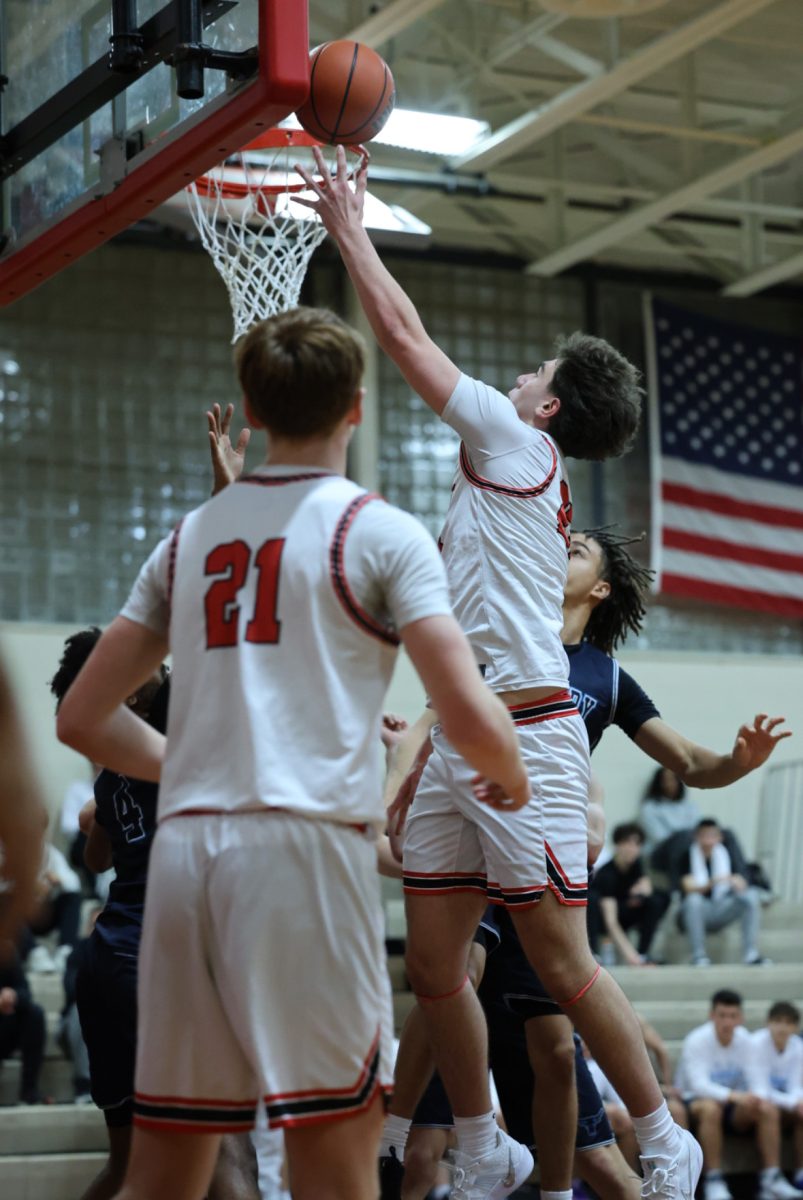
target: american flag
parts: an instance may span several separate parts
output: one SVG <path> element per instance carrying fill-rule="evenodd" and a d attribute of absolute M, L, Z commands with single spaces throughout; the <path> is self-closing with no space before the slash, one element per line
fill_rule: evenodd
<path fill-rule="evenodd" d="M 647 314 L 650 378 L 653 563 L 657 591 L 803 620 L 803 343 L 799 339 L 699 316 L 652 297 Z"/>

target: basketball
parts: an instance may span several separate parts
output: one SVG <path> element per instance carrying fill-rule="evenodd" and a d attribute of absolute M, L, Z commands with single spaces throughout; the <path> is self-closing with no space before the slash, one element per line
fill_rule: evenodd
<path fill-rule="evenodd" d="M 351 40 L 339 40 L 323 44 L 311 52 L 310 94 L 296 115 L 303 128 L 321 142 L 332 144 L 356 144 L 368 141 L 380 132 L 392 112 L 395 101 L 395 87 L 393 77 L 385 61 L 370 47 Z"/>

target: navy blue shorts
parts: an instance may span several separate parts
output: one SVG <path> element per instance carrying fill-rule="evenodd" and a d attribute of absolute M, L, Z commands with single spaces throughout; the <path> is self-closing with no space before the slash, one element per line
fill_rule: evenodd
<path fill-rule="evenodd" d="M 137 959 L 135 955 L 115 953 L 96 931 L 90 937 L 86 955 L 79 971 L 76 983 L 76 999 L 83 1037 L 89 1054 L 91 1093 L 95 1104 L 102 1109 L 108 1126 L 119 1127 L 132 1124 L 137 1020 Z"/>
<path fill-rule="evenodd" d="M 490 1055 L 494 1077 L 505 1122 L 512 1137 L 530 1146 L 534 1140 L 532 1125 L 532 1091 L 538 1084 L 529 1062 L 524 1025 L 527 1017 L 517 1019 L 506 1005 L 486 1000 L 483 1005 L 488 1023 Z M 610 1144 L 615 1140 L 600 1096 L 582 1053 L 579 1040 L 575 1035 L 575 1066 L 578 1103 L 578 1118 L 575 1146 L 579 1152 Z"/>

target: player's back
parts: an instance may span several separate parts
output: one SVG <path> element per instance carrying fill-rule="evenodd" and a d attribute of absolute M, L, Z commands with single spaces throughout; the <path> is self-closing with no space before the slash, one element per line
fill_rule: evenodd
<path fill-rule="evenodd" d="M 160 818 L 181 811 L 228 811 L 266 806 L 290 810 L 311 817 L 358 822 L 380 819 L 378 712 L 392 671 L 398 640 L 391 626 L 383 580 L 383 547 L 404 540 L 410 519 L 340 476 L 299 468 L 267 467 L 233 485 L 184 520 L 173 540 L 170 633 L 174 666 L 167 757 L 163 773 Z"/>

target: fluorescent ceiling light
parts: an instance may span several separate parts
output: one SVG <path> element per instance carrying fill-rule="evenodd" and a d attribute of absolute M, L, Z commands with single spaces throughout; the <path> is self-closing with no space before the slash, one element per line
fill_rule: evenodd
<path fill-rule="evenodd" d="M 378 144 L 383 144 L 418 152 L 451 157 L 465 153 L 482 137 L 491 131 L 488 122 L 468 118 L 421 111 L 395 108 L 383 129 L 371 142 Z M 299 128 L 298 120 L 293 115 L 281 124 L 291 128 Z"/>
<path fill-rule="evenodd" d="M 490 126 L 487 122 L 469 118 L 404 109 L 395 109 L 381 132 L 374 138 L 374 142 L 425 153 L 450 156 L 467 152 L 478 139 L 490 132 Z"/>

